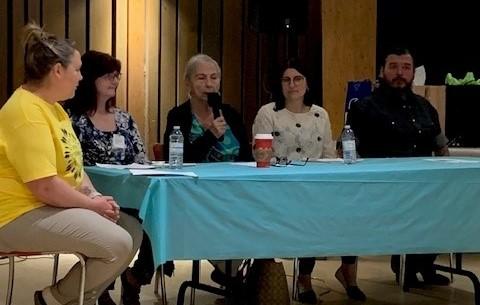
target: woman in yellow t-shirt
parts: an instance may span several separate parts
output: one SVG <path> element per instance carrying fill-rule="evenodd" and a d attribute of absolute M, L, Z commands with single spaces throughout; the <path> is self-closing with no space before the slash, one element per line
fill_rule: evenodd
<path fill-rule="evenodd" d="M 86 257 L 86 269 L 85 304 L 94 304 L 100 292 L 129 265 L 141 242 L 142 230 L 137 220 L 120 212 L 117 204 L 111 196 L 104 196 L 97 192 L 84 171 L 80 144 L 73 130 L 68 116 L 58 102 L 72 97 L 78 84 L 82 77 L 80 72 L 81 62 L 80 54 L 70 42 L 45 32 L 33 23 L 25 27 L 24 49 L 25 83 L 16 90 L 0 111 L 0 251 L 69 251 L 81 253 Z M 35 305 L 50 305 L 67 304 L 77 299 L 80 265 L 76 264 L 59 283 L 34 293 Z"/>

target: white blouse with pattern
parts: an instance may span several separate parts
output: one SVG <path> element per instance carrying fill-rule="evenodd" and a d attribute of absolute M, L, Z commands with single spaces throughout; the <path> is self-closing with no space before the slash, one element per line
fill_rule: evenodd
<path fill-rule="evenodd" d="M 289 160 L 302 160 L 307 159 L 332 158 L 336 158 L 335 145 L 332 137 L 330 121 L 328 114 L 325 109 L 317 105 L 312 105 L 309 111 L 304 113 L 295 113 L 291 112 L 285 108 L 278 111 L 275 108 L 275 103 L 270 103 L 261 107 L 258 112 L 252 127 L 253 135 L 260 133 L 265 133 L 272 134 L 274 139 L 273 144 L 274 156 L 278 158 L 286 158 Z"/>

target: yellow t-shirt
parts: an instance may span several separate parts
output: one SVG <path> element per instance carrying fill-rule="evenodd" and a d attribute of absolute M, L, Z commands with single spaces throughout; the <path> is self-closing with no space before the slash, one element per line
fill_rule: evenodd
<path fill-rule="evenodd" d="M 73 187 L 78 187 L 83 179 L 83 162 L 80 144 L 73 130 L 68 115 L 58 103 L 52 104 L 45 101 L 39 97 L 20 87 L 14 93 L 0 110 L 0 228 L 19 216 L 29 211 L 44 205 L 30 191 L 24 183 L 43 178 L 53 176 L 57 176 L 63 179 Z"/>

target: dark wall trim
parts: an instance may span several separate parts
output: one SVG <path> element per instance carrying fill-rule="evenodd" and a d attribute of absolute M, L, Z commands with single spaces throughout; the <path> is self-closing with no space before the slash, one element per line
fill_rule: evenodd
<path fill-rule="evenodd" d="M 70 24 L 69 17 L 69 0 L 65 0 L 65 6 L 64 4 L 65 13 L 64 11 L 65 17 L 65 38 L 68 39 L 69 37 L 69 22 Z"/>
<path fill-rule="evenodd" d="M 175 39 L 175 75 L 177 79 L 176 78 L 175 93 L 175 103 L 178 107 L 179 102 L 178 99 L 178 85 L 180 77 L 179 74 L 179 57 L 178 53 L 179 47 L 179 28 L 180 30 L 179 23 L 180 22 L 179 15 L 179 9 L 180 1 L 176 0 L 176 14 L 175 18 L 176 22 L 175 27 L 175 34 L 176 32 Z"/>
<path fill-rule="evenodd" d="M 245 42 L 246 38 L 245 31 L 245 27 L 247 15 L 246 13 L 247 5 L 246 6 L 247 1 L 242 1 L 242 16 L 241 21 L 242 19 L 241 34 L 241 47 L 240 58 L 241 62 L 240 73 L 241 77 L 240 78 L 240 96 L 241 106 L 240 110 L 244 123 L 245 121 L 245 110 L 246 112 L 245 101 L 244 87 L 245 81 L 244 82 L 245 65 L 245 60 L 244 56 L 245 52 Z"/>
<path fill-rule="evenodd" d="M 13 91 L 13 13 L 12 15 L 13 9 L 13 0 L 7 0 L 7 82 L 6 86 L 7 92 L 7 96 L 11 95 Z"/>
<path fill-rule="evenodd" d="M 29 20 L 29 7 L 28 0 L 24 0 L 24 24 L 27 24 Z M 11 13 L 11 11 L 6 12 L 9 13 Z"/>
<path fill-rule="evenodd" d="M 113 57 L 116 57 L 116 36 L 117 29 L 116 31 L 117 25 L 116 21 L 117 17 L 117 4 L 116 0 L 112 0 L 112 38 L 111 53 Z"/>
<path fill-rule="evenodd" d="M 86 18 L 85 23 L 86 21 L 85 36 L 85 51 L 91 50 L 90 49 L 90 0 L 86 0 L 86 15 L 85 13 Z"/>
<path fill-rule="evenodd" d="M 42 0 L 40 0 L 39 7 L 40 7 L 40 11 L 39 16 L 40 14 L 40 21 L 39 19 L 40 25 L 42 28 L 44 24 L 43 16 L 44 14 L 44 4 L 43 6 L 44 1 Z"/>
<path fill-rule="evenodd" d="M 262 65 L 262 50 L 261 37 L 262 33 L 258 33 L 256 36 L 256 56 L 257 68 L 255 73 L 256 85 L 255 89 L 256 95 L 256 109 L 259 109 L 261 105 L 262 95 L 262 83 L 261 72 L 263 68 Z"/>
<path fill-rule="evenodd" d="M 202 27 L 203 21 L 203 0 L 198 0 L 198 4 L 197 21 L 198 21 L 197 28 L 197 36 L 198 34 L 197 41 L 197 53 L 202 53 L 203 49 L 203 25 Z"/>
<path fill-rule="evenodd" d="M 219 36 L 219 64 L 223 71 L 223 48 L 224 32 L 223 34 L 224 26 L 224 1 L 222 0 L 220 2 L 220 9 L 219 7 L 220 13 L 219 12 L 220 17 Z"/>

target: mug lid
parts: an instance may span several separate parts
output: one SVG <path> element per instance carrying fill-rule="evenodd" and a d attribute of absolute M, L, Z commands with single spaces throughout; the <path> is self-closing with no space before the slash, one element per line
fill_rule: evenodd
<path fill-rule="evenodd" d="M 257 139 L 273 139 L 273 138 L 272 134 L 255 134 L 254 138 Z"/>

